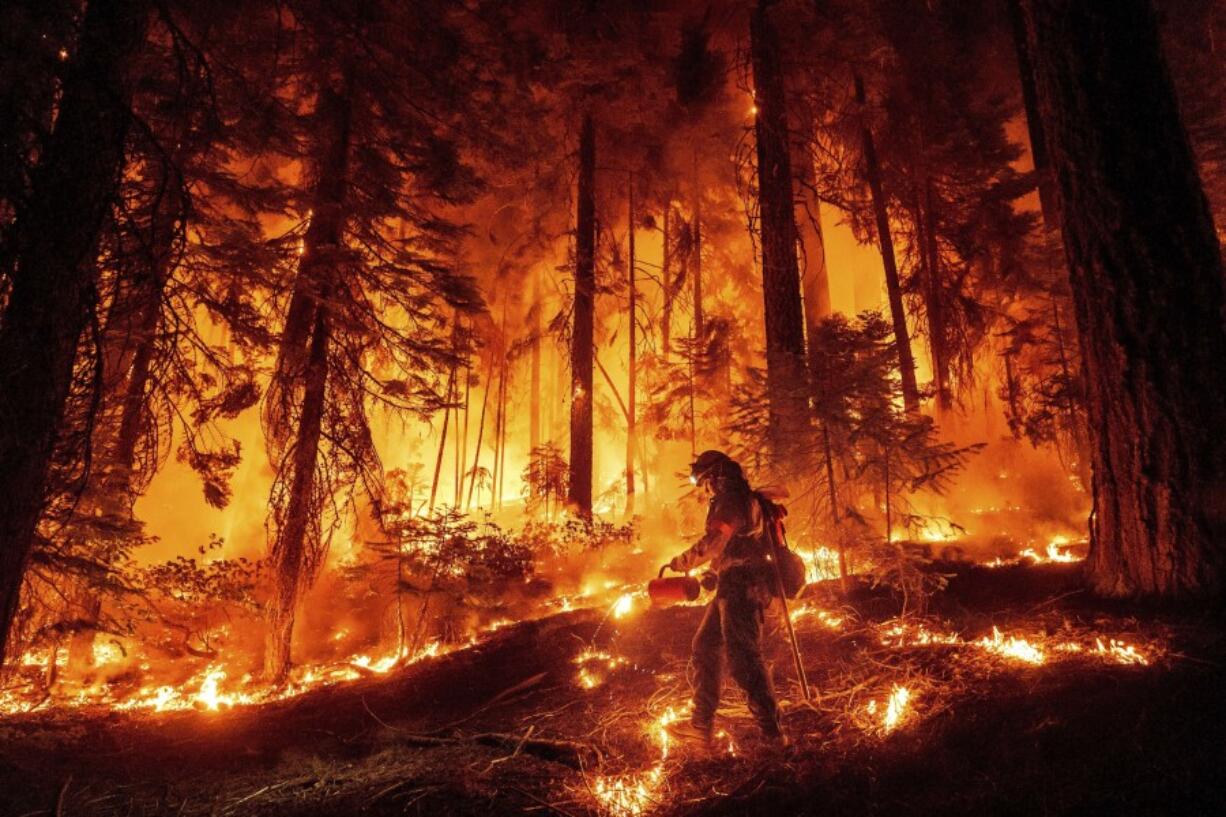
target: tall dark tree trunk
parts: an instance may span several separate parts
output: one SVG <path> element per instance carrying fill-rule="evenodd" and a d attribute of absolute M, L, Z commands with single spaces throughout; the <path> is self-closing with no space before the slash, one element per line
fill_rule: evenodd
<path fill-rule="evenodd" d="M 702 230 L 702 204 L 703 192 L 698 174 L 697 153 L 695 153 L 692 183 L 693 238 L 692 245 L 692 259 L 690 265 L 690 273 L 692 277 L 693 317 L 693 335 L 696 345 L 704 335 L 705 316 L 703 307 Z"/>
<path fill-rule="evenodd" d="M 531 328 L 532 334 L 530 368 L 530 399 L 529 436 L 530 452 L 541 446 L 541 407 L 542 403 L 541 384 L 541 339 L 542 331 L 541 316 L 542 308 L 541 300 L 540 271 L 538 267 L 533 274 L 533 297 L 531 311 Z"/>
<path fill-rule="evenodd" d="M 478 474 L 480 466 L 481 452 L 484 434 L 486 415 L 488 406 L 493 373 L 491 364 L 491 371 L 484 381 L 482 403 L 478 423 L 478 434 L 475 442 L 474 457 L 469 479 L 468 491 L 465 501 L 465 512 L 471 507 L 474 490 L 479 482 Z"/>
<path fill-rule="evenodd" d="M 925 173 L 922 180 L 915 215 L 925 311 L 928 325 L 929 348 L 936 412 L 948 410 L 953 403 L 948 384 L 949 366 L 941 273 L 938 231 L 939 222 L 931 178 Z"/>
<path fill-rule="evenodd" d="M 506 382 L 509 376 L 510 361 L 509 357 L 504 356 L 500 376 L 500 401 L 499 412 L 501 420 L 499 428 L 499 436 L 497 450 L 497 477 L 495 484 L 497 508 L 501 509 L 503 501 L 506 475 L 506 452 L 507 444 L 508 408 L 510 400 L 509 389 Z"/>
<path fill-rule="evenodd" d="M 321 88 L 316 116 L 321 140 L 312 220 L 305 234 L 302 256 L 276 366 L 282 400 L 299 398 L 298 420 L 281 467 L 290 469 L 283 507 L 270 554 L 274 587 L 269 604 L 269 634 L 265 660 L 266 672 L 273 683 L 280 685 L 287 679 L 291 664 L 292 633 L 299 597 L 311 578 L 309 569 L 317 564 L 310 533 L 320 509 L 316 500 L 318 460 L 327 395 L 328 358 L 331 335 L 327 304 L 338 251 L 344 244 L 345 204 L 348 188 L 351 112 L 348 81 L 342 80 L 338 89 L 330 81 Z M 274 447 L 286 443 L 273 428 Z M 309 327 L 304 344 L 300 347 L 302 325 Z"/>
<path fill-rule="evenodd" d="M 787 470 L 799 443 L 807 436 L 808 423 L 804 332 L 797 256 L 787 111 L 780 63 L 778 39 L 764 3 L 760 2 L 751 15 L 751 46 L 757 115 L 755 120 L 767 362 L 767 391 L 769 406 L 768 434 L 773 468 Z"/>
<path fill-rule="evenodd" d="M 919 396 L 914 360 L 902 297 L 894 245 L 890 227 L 886 200 L 882 186 L 880 168 L 872 132 L 865 117 L 861 124 L 861 137 L 866 179 L 869 185 L 886 282 L 891 315 L 899 364 L 904 404 L 908 413 L 915 414 L 919 413 Z M 854 78 L 855 98 L 862 110 L 867 102 L 862 78 L 857 74 Z"/>
<path fill-rule="evenodd" d="M 1059 226 L 1056 204 L 1055 180 L 1048 155 L 1041 118 L 1038 110 L 1032 61 L 1021 6 L 1021 0 L 1007 0 L 1014 42 L 1023 102 L 1026 117 L 1031 156 L 1036 176 L 1041 211 L 1045 227 L 1050 230 Z"/>
<path fill-rule="evenodd" d="M 1220 373 L 1226 356 L 1225 295 L 1219 244 L 1160 46 L 1154 13 L 1147 0 L 1084 3 L 1073 0 L 1026 0 L 1023 6 L 1043 131 L 1058 185 L 1058 202 L 1080 337 L 1092 451 L 1094 507 L 1087 577 L 1095 590 L 1106 595 L 1221 596 L 1226 560 L 1226 397 Z"/>
<path fill-rule="evenodd" d="M 452 407 L 455 401 L 457 366 L 453 363 L 450 369 L 446 388 L 444 414 L 439 443 L 431 485 L 431 490 L 427 506 L 428 512 L 433 512 L 436 501 L 438 488 L 440 481 L 448 436 Z"/>
<path fill-rule="evenodd" d="M 813 122 L 805 109 L 797 114 L 798 132 L 791 140 L 792 169 L 796 176 L 794 204 L 802 266 L 801 275 L 805 324 L 808 335 L 812 336 L 820 322 L 832 314 L 824 240 L 820 219 L 820 201 L 816 194 L 816 177 L 808 142 L 813 133 Z"/>
<path fill-rule="evenodd" d="M 273 683 L 279 685 L 287 680 L 291 664 L 291 644 L 298 600 L 306 582 L 305 565 L 308 561 L 308 528 L 313 522 L 311 515 L 320 511 L 313 500 L 316 489 L 316 473 L 327 387 L 328 353 L 330 336 L 327 309 L 323 304 L 317 304 L 304 376 L 301 413 L 288 465 L 292 469 L 284 522 L 271 558 L 275 590 L 269 604 L 270 629 L 265 661 L 267 674 Z"/>
<path fill-rule="evenodd" d="M 595 192 L 596 142 L 595 124 L 590 114 L 585 114 L 580 139 L 576 229 L 576 261 L 570 362 L 571 366 L 570 461 L 568 493 L 568 503 L 581 518 L 590 520 L 592 513 L 593 425 L 593 367 L 596 221 Z"/>
<path fill-rule="evenodd" d="M 57 101 L 61 63 L 58 50 L 66 45 L 75 22 L 68 7 L 42 0 L 11 0 L 0 7 L 0 115 L 0 315 L 4 309 L 15 257 L 11 231 L 25 205 L 29 190 L 31 166 L 51 125 Z"/>
<path fill-rule="evenodd" d="M 129 121 L 124 68 L 143 41 L 149 4 L 143 0 L 116 0 L 87 6 L 76 56 L 66 72 L 55 128 L 32 178 L 29 206 L 13 229 L 15 275 L 0 331 L 0 663 L 4 662 L 6 645 L 41 510 L 54 443 L 70 387 L 77 344 L 92 309 L 95 252 L 98 236 L 115 195 L 123 161 L 123 149 Z"/>
<path fill-rule="evenodd" d="M 661 318 L 661 352 L 664 363 L 668 364 L 671 354 L 672 336 L 672 317 L 674 294 L 674 287 L 672 281 L 672 255 L 670 242 L 672 233 L 671 217 L 672 203 L 670 198 L 665 201 L 662 217 L 662 232 L 663 236 L 661 273 L 662 293 L 663 300 Z"/>
<path fill-rule="evenodd" d="M 636 218 L 633 174 L 628 185 L 628 301 L 629 343 L 627 396 L 626 489 L 627 493 L 625 511 L 626 518 L 632 517 L 635 510 L 635 447 L 637 443 L 636 413 L 637 381 L 637 303 L 635 230 Z"/>

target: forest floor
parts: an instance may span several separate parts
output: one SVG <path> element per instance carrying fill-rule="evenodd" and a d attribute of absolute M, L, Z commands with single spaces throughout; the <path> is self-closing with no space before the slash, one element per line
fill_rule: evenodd
<path fill-rule="evenodd" d="M 961 565 L 927 617 L 900 622 L 890 599 L 862 588 L 841 603 L 831 587 L 817 586 L 795 618 L 810 680 L 820 697 L 802 704 L 783 630 L 772 631 L 767 641 L 793 747 L 773 754 L 756 745 L 753 726 L 730 684 L 719 724 L 727 732 L 711 753 L 662 741 L 660 723 L 682 713 L 688 697 L 687 658 L 701 607 L 643 610 L 615 620 L 602 611 L 580 610 L 506 627 L 476 645 L 374 678 L 331 687 L 280 702 L 219 712 L 135 713 L 63 710 L 0 718 L 0 813 L 7 815 L 447 815 L 820 814 L 1226 814 L 1220 771 L 1226 767 L 1226 641 L 1215 618 L 1189 611 L 1146 610 L 1094 601 L 1077 590 L 1077 564 L 989 568 Z"/>

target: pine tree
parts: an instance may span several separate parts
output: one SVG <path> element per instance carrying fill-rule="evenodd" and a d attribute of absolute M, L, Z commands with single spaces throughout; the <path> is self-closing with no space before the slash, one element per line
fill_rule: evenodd
<path fill-rule="evenodd" d="M 95 271 L 92 257 L 111 205 L 123 163 L 123 148 L 130 123 L 126 100 L 131 96 L 125 68 L 144 40 L 149 4 L 132 2 L 91 3 L 86 11 L 76 52 L 65 73 L 55 127 L 31 176 L 29 203 L 12 229 L 13 259 L 12 288 L 0 327 L 0 486 L 0 642 L 1 663 L 43 502 L 55 438 L 71 385 L 78 342 L 89 321 L 94 302 Z"/>
<path fill-rule="evenodd" d="M 796 250 L 796 232 L 788 121 L 779 42 L 765 2 L 758 3 L 750 18 L 751 48 L 757 115 L 755 120 L 764 306 L 770 422 L 770 444 L 774 467 L 780 475 L 796 464 L 790 456 L 798 439 L 807 437 L 804 334 Z"/>
<path fill-rule="evenodd" d="M 459 159 L 458 127 L 474 109 L 463 104 L 473 65 L 444 16 L 424 7 L 409 11 L 390 3 L 349 10 L 305 3 L 295 11 L 296 35 L 304 39 L 304 57 L 292 81 L 314 84 L 315 109 L 304 121 L 311 185 L 300 206 L 308 222 L 300 237 L 302 250 L 290 290 L 272 383 L 264 407 L 265 431 L 277 472 L 271 499 L 270 552 L 273 581 L 266 669 L 276 683 L 287 678 L 296 605 L 322 564 L 343 497 L 358 489 L 378 503 L 382 470 L 367 420 L 367 404 L 375 400 L 392 411 L 430 413 L 449 404 L 442 382 L 458 365 L 447 317 L 454 311 L 473 312 L 482 306 L 470 280 L 453 267 L 456 229 L 428 209 L 423 200 L 462 201 L 476 191 L 476 180 Z M 402 48 L 406 36 L 436 45 L 407 52 Z M 388 72 L 402 81 L 387 83 Z"/>

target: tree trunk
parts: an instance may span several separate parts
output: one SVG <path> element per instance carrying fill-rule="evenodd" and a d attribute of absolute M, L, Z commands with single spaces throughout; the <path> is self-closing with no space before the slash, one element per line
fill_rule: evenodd
<path fill-rule="evenodd" d="M 866 118 L 861 122 L 861 137 L 866 179 L 869 185 L 886 282 L 898 358 L 904 403 L 907 413 L 919 414 L 919 395 L 914 362 L 903 302 L 892 235 L 890 229 L 886 199 L 882 187 L 880 169 L 873 136 Z M 857 74 L 854 78 L 856 100 L 863 112 L 866 100 L 862 77 Z"/>
<path fill-rule="evenodd" d="M 948 376 L 949 368 L 941 273 L 938 232 L 938 216 L 936 210 L 931 178 L 924 172 L 921 186 L 920 199 L 915 210 L 921 272 L 929 339 L 929 349 L 933 380 L 935 405 L 938 415 L 951 407 L 951 397 L 948 386 Z"/>
<path fill-rule="evenodd" d="M 1013 437 L 1020 440 L 1022 435 L 1022 419 L 1020 415 L 1019 392 L 1018 381 L 1013 369 L 1013 360 L 1015 356 L 1013 352 L 1006 350 L 1003 355 L 1005 370 L 1005 393 L 1008 424 Z"/>
<path fill-rule="evenodd" d="M 755 121 L 767 362 L 768 431 L 772 468 L 785 471 L 793 463 L 793 454 L 808 435 L 805 348 L 793 202 L 793 182 L 789 152 L 786 103 L 781 73 L 778 40 L 764 4 L 760 1 L 751 16 L 751 46 L 757 115 Z"/>
<path fill-rule="evenodd" d="M 541 444 L 541 336 L 542 332 L 541 319 L 542 306 L 541 301 L 540 270 L 538 266 L 533 273 L 533 297 L 531 311 L 531 327 L 532 335 L 530 369 L 530 398 L 529 437 L 530 451 L 536 450 Z"/>
<path fill-rule="evenodd" d="M 70 388 L 77 343 L 90 314 L 96 241 L 117 189 L 128 123 L 124 67 L 145 38 L 148 4 L 142 0 L 116 0 L 87 6 L 77 53 L 65 76 L 55 128 L 33 175 L 30 203 L 13 231 L 15 271 L 0 333 L 0 665 L 5 660 L 5 649 L 43 502 L 52 451 Z"/>
<path fill-rule="evenodd" d="M 449 424 L 452 408 L 455 401 L 455 394 L 456 366 L 454 362 L 449 373 L 446 390 L 443 422 L 441 431 L 439 444 L 431 486 L 431 490 L 428 505 L 428 512 L 433 512 L 435 505 L 437 493 L 441 475 L 449 429 Z"/>
<path fill-rule="evenodd" d="M 266 671 L 273 684 L 284 684 L 290 671 L 292 634 L 298 598 L 310 579 L 308 572 L 317 560 L 310 551 L 309 530 L 317 523 L 316 476 L 326 399 L 330 332 L 327 304 L 336 253 L 344 243 L 344 205 L 347 194 L 351 112 L 347 79 L 339 90 L 328 83 L 321 89 L 316 114 L 322 141 L 312 217 L 304 238 L 304 247 L 287 320 L 287 333 L 289 320 L 308 315 L 310 331 L 305 351 L 287 344 L 297 337 L 283 338 L 276 366 L 277 376 L 287 379 L 281 386 L 284 395 L 298 394 L 297 383 L 301 383 L 301 403 L 293 442 L 280 466 L 291 468 L 282 517 L 273 541 L 270 556 L 274 586 L 269 605 L 269 634 L 265 660 Z M 281 436 L 274 430 L 274 444 Z"/>
<path fill-rule="evenodd" d="M 1094 507 L 1087 578 L 1102 595 L 1222 596 L 1226 511 L 1226 396 L 1220 379 L 1226 346 L 1223 312 L 1226 302 L 1219 245 L 1160 46 L 1154 13 L 1146 0 L 1086 3 L 1069 0 L 1028 0 L 1023 5 L 1043 131 L 1057 181 L 1058 203 L 1079 331 L 1092 451 Z"/>
<path fill-rule="evenodd" d="M 637 312 L 634 181 L 632 174 L 628 187 L 628 300 L 629 342 L 627 404 L 626 484 L 626 499 L 625 514 L 627 518 L 633 517 L 635 509 L 635 449 L 637 437 L 636 420 L 637 352 Z"/>
<path fill-rule="evenodd" d="M 495 484 L 497 495 L 497 507 L 501 510 L 505 491 L 507 432 L 508 408 L 510 400 L 508 385 L 505 380 L 509 377 L 510 359 L 504 355 L 500 377 L 500 404 L 499 411 L 501 419 L 499 432 L 498 451 L 498 477 Z"/>
<path fill-rule="evenodd" d="M 1059 224 L 1056 208 L 1055 182 L 1047 149 L 1037 102 L 1032 61 L 1026 35 L 1025 25 L 1019 0 L 1007 0 L 1013 36 L 1024 109 L 1026 116 L 1031 157 L 1037 181 L 1037 187 L 1044 226 L 1049 230 L 1057 228 Z"/>
<path fill-rule="evenodd" d="M 693 227 L 692 258 L 690 265 L 690 273 L 692 277 L 693 319 L 693 336 L 696 350 L 704 335 L 704 315 L 702 287 L 703 283 L 702 258 L 702 204 L 703 192 L 698 172 L 698 158 L 695 152 L 692 188 L 693 201 L 692 212 Z"/>
<path fill-rule="evenodd" d="M 463 466 L 467 459 L 467 447 L 470 413 L 471 387 L 471 366 L 467 357 L 464 369 L 464 394 L 462 408 L 464 418 L 462 428 L 458 422 L 459 414 L 457 414 L 457 438 L 455 447 L 453 508 L 458 510 L 463 496 L 464 480 Z"/>
<path fill-rule="evenodd" d="M 489 400 L 490 388 L 492 384 L 492 364 L 490 375 L 484 382 L 482 404 L 478 424 L 478 436 L 475 442 L 474 457 L 465 505 L 466 512 L 471 505 L 475 488 L 478 482 L 478 475 L 487 409 Z"/>
<path fill-rule="evenodd" d="M 274 589 L 269 608 L 270 627 L 265 669 L 272 683 L 279 686 L 287 680 L 291 664 L 291 643 L 298 599 L 306 581 L 307 531 L 319 509 L 313 499 L 316 487 L 316 471 L 326 397 L 329 332 L 327 308 L 317 303 L 304 380 L 301 414 L 291 456 L 292 473 L 283 525 L 271 557 Z"/>
<path fill-rule="evenodd" d="M 820 216 L 820 202 L 815 191 L 816 177 L 807 141 L 812 135 L 813 125 L 806 112 L 798 115 L 799 132 L 791 141 L 793 171 L 796 175 L 794 213 L 803 265 L 801 275 L 805 324 L 808 335 L 812 336 L 820 322 L 832 314 L 827 265 Z"/>
<path fill-rule="evenodd" d="M 828 488 L 828 500 L 830 504 L 831 515 L 837 542 L 840 587 L 840 591 L 845 597 L 848 591 L 848 575 L 845 537 L 841 528 L 841 518 L 833 464 L 833 454 L 828 427 L 823 423 L 822 428 L 823 449 Z"/>
<path fill-rule="evenodd" d="M 663 361 L 667 366 L 671 355 L 671 333 L 673 298 L 673 287 L 671 273 L 672 259 L 670 242 L 671 232 L 670 218 L 672 207 L 671 199 L 666 201 L 662 217 L 663 244 L 662 249 L 661 280 L 663 292 L 663 301 L 661 317 L 661 351 Z"/>
<path fill-rule="evenodd" d="M 571 366 L 570 461 L 568 493 L 568 502 L 579 517 L 589 520 L 592 515 L 593 443 L 593 362 L 595 281 L 594 270 L 596 234 L 595 183 L 596 149 L 595 127 L 591 114 L 585 114 L 583 121 L 580 142 L 576 229 L 576 261 L 570 362 Z"/>

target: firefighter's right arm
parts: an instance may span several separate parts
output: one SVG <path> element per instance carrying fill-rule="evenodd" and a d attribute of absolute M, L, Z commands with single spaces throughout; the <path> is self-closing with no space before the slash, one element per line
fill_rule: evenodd
<path fill-rule="evenodd" d="M 679 572 L 685 572 L 706 563 L 717 559 L 738 528 L 736 521 L 732 519 L 719 506 L 713 506 L 708 514 L 705 533 L 699 541 L 669 562 L 669 568 Z"/>

